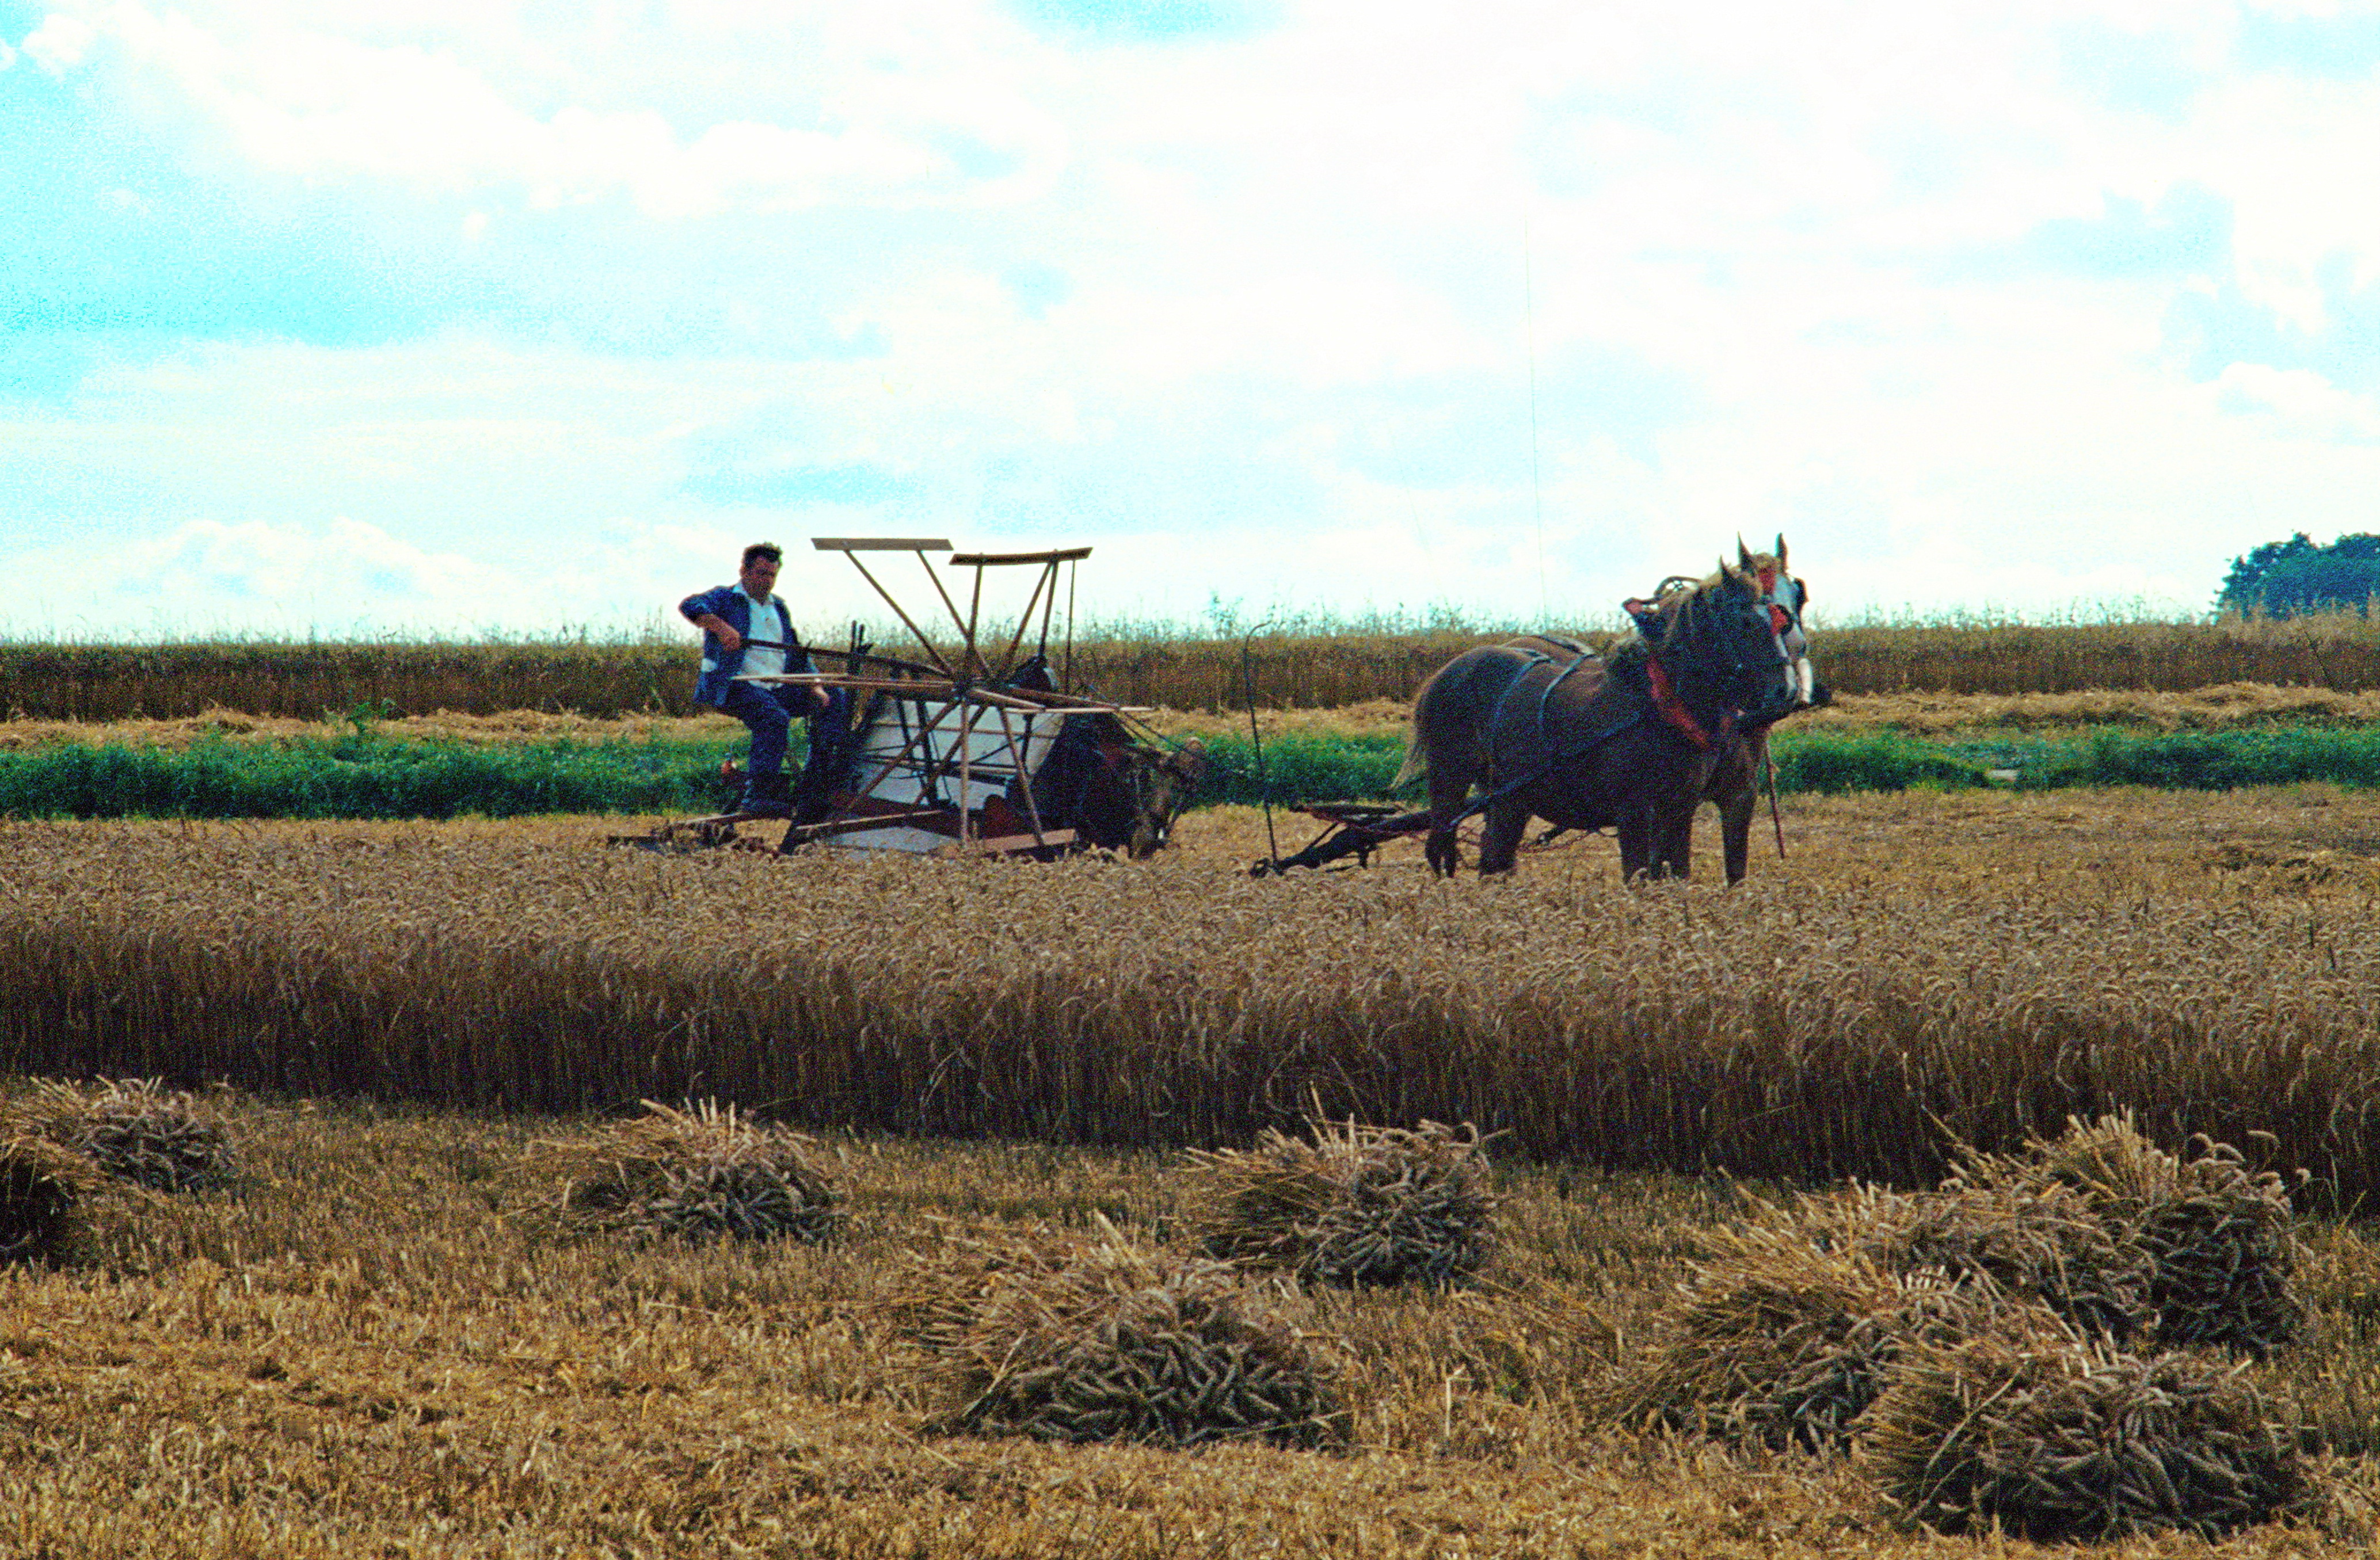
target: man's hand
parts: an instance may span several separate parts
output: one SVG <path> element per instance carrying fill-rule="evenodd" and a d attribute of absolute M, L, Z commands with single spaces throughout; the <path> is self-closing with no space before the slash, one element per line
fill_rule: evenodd
<path fill-rule="evenodd" d="M 742 635 L 717 614 L 706 613 L 695 619 L 696 623 L 719 640 L 723 650 L 729 653 L 736 651 L 742 646 Z"/>
<path fill-rule="evenodd" d="M 813 713 L 824 714 L 831 706 L 831 698 L 827 691 L 823 686 L 814 684 L 808 689 L 813 705 Z"/>

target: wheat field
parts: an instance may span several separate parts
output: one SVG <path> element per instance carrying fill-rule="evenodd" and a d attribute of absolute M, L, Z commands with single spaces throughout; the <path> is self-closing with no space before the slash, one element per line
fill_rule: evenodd
<path fill-rule="evenodd" d="M 193 719 L 215 708 L 305 720 L 362 709 L 417 716 L 445 710 L 487 716 L 525 708 L 604 718 L 686 714 L 697 659 L 691 638 L 676 628 L 620 642 L 395 643 L 199 642 L 149 645 L 0 642 L 0 717 L 88 722 Z M 1933 623 L 1829 623 L 1822 611 L 1812 615 L 1823 675 L 1840 693 L 1874 694 L 1928 691 L 2005 695 L 2116 689 L 2177 692 L 2244 681 L 2351 692 L 2380 686 L 2380 620 L 2346 611 L 2286 620 L 2110 621 L 2034 624 L 1973 620 Z M 1213 712 L 1244 707 L 1334 708 L 1378 698 L 1403 699 L 1428 673 L 1470 647 L 1550 626 L 1601 647 L 1614 635 L 1603 628 L 1451 623 L 1432 628 L 1323 622 L 1240 640 L 1163 624 L 1094 627 L 1054 655 L 1071 685 L 1129 703 Z M 917 653 L 905 633 L 878 630 L 876 636 L 892 655 Z"/>
<path fill-rule="evenodd" d="M 238 1178 L 193 1196 L 102 1196 L 78 1265 L 0 1270 L 0 1460 L 12 1486 L 0 1552 L 46 1555 L 1906 1554 L 1979 1550 L 1898 1529 L 1848 1462 L 1611 1428 L 1596 1408 L 1709 1241 L 1771 1180 L 1820 1185 L 1851 1172 L 1930 1185 L 1957 1136 L 1987 1150 L 2121 1106 L 2171 1147 L 2201 1131 L 2240 1144 L 2259 1167 L 2313 1171 L 2308 1206 L 2358 1211 L 2380 1178 L 2372 1116 L 2380 1070 L 2380 797 L 2313 785 L 2259 793 L 1980 792 L 1793 800 L 1783 862 L 1763 831 L 1749 884 L 1622 887 L 1608 839 L 1554 844 L 1507 880 L 1432 882 L 1403 845 L 1369 871 L 1256 881 L 1267 819 L 1244 807 L 1191 815 L 1175 852 L 1144 864 L 651 855 L 600 842 L 637 819 L 443 824 L 0 824 L 0 1070 L 214 1082 Z M 1078 1446 L 929 1433 L 939 1403 L 886 1320 L 910 1272 L 952 1240 L 1111 1223 L 1143 1240 L 1182 1241 L 1197 1222 L 1179 1147 L 1243 1147 L 1313 1106 L 1383 1122 L 1472 1121 L 1494 1138 L 1501 1239 L 1475 1289 L 1306 1293 L 1302 1323 L 1345 1363 L 1350 1431 L 1342 1450 Z M 633 1244 L 556 1228 L 550 1149 L 647 1099 L 727 1098 L 817 1132 L 848 1219 L 832 1246 Z M 2304 1277 L 2317 1343 L 2253 1370 L 2357 1472 L 2380 1435 L 2380 1264 L 2360 1226 L 2320 1223 Z M 2247 1530 L 2223 1554 L 2338 1554 L 2336 1531 L 2286 1525 Z M 2129 1540 L 2127 1555 L 2206 1554 L 2201 1540 Z"/>
<path fill-rule="evenodd" d="M 2082 1115 L 2131 1107 L 2161 1139 L 2210 1131 L 2313 1172 L 2342 1203 L 2380 1191 L 2379 799 L 2313 785 L 2276 793 L 1924 794 L 1796 802 L 1782 863 L 1763 830 L 1750 883 L 1621 889 L 1610 842 L 1589 838 L 1529 855 L 1512 880 L 1431 882 L 1403 845 L 1371 871 L 1252 881 L 1244 864 L 1266 853 L 1262 816 L 1243 808 L 1192 815 L 1179 852 L 1147 865 L 653 855 L 602 847 L 603 819 L 445 825 L 0 825 L 0 1064 L 12 1070 L 218 1078 L 262 1091 L 569 1112 L 710 1092 L 801 1124 L 1145 1147 L 1227 1143 L 1290 1119 L 1309 1096 L 1378 1121 L 1474 1120 L 1527 1155 L 1625 1168 L 1922 1181 L 1939 1172 L 1949 1133 L 1991 1149 Z M 1284 849 L 1307 820 L 1279 817 Z"/>

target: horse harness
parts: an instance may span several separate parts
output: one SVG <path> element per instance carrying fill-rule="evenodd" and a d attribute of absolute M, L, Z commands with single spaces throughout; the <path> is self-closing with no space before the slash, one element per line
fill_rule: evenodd
<path fill-rule="evenodd" d="M 1707 731 L 1677 695 L 1658 647 L 1647 635 L 1646 676 L 1652 708 L 1669 727 L 1699 750 L 1708 752 L 1715 744 L 1733 738 L 1737 711 L 1723 708 L 1717 733 Z M 1581 743 L 1549 753 L 1543 762 L 1524 775 L 1480 795 L 1454 816 L 1449 827 L 1461 824 L 1536 781 L 1558 764 L 1589 755 L 1643 720 L 1647 710 L 1640 707 Z M 1539 689 L 1534 716 L 1540 748 L 1549 745 L 1545 720 L 1552 692 L 1589 659 L 1601 659 L 1594 651 L 1574 640 L 1548 633 L 1533 636 L 1572 652 L 1572 659 Z M 1492 733 L 1500 724 L 1507 704 L 1529 671 L 1539 665 L 1554 665 L 1555 658 L 1536 649 L 1513 649 L 1525 659 L 1523 670 L 1505 689 L 1490 712 L 1486 729 Z M 1785 611 L 1774 601 L 1776 574 L 1764 569 L 1758 576 L 1772 615 L 1783 618 Z M 1743 669 L 1742 654 L 1730 645 L 1735 672 Z M 1624 605 L 1635 618 L 1643 602 L 1633 600 Z M 1678 580 L 1664 581 L 1659 592 Z"/>
<path fill-rule="evenodd" d="M 1532 784 L 1558 764 L 1589 755 L 1645 720 L 1646 709 L 1641 707 L 1584 741 L 1548 753 L 1545 761 L 1525 774 L 1474 799 L 1450 823 L 1461 824 Z M 1654 697 L 1653 708 L 1698 747 L 1708 749 L 1712 740 L 1677 697 L 1656 652 L 1648 657 L 1647 667 Z M 1550 635 L 1535 635 L 1572 652 L 1572 659 L 1544 683 L 1536 702 L 1535 721 L 1540 748 L 1549 746 L 1545 717 L 1553 691 L 1589 660 L 1601 659 L 1594 651 L 1572 640 Z M 1503 690 L 1489 716 L 1487 729 L 1492 732 L 1500 725 L 1507 704 L 1529 670 L 1540 665 L 1554 665 L 1555 658 L 1531 648 L 1516 652 L 1524 658 L 1524 672 Z M 1723 714 L 1721 736 L 1732 732 L 1733 711 Z"/>

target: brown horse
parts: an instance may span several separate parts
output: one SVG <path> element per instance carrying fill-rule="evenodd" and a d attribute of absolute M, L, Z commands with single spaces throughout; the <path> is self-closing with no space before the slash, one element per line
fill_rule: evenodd
<path fill-rule="evenodd" d="M 1532 815 L 1571 830 L 1618 828 L 1624 876 L 1687 877 L 1694 813 L 1727 768 L 1749 762 L 1742 728 L 1765 728 L 1801 704 L 1807 663 L 1792 655 L 1754 556 L 1739 543 L 1740 566 L 1726 563 L 1709 579 L 1626 604 L 1638 628 L 1604 659 L 1568 641 L 1541 636 L 1467 651 L 1433 674 L 1415 696 L 1413 740 L 1400 782 L 1426 770 L 1429 795 L 1428 860 L 1443 875 L 1459 868 L 1455 825 L 1473 813 L 1485 813 L 1480 872 L 1508 872 Z M 1730 884 L 1742 875 L 1731 860 Z M 1487 794 L 1470 801 L 1475 783 Z"/>

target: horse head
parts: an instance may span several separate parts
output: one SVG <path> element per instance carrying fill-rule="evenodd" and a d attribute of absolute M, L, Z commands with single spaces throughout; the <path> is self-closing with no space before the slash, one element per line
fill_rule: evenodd
<path fill-rule="evenodd" d="M 1804 621 L 1808 599 L 1807 583 L 1789 571 L 1786 541 L 1779 533 L 1773 554 L 1751 553 L 1739 536 L 1739 568 L 1758 579 L 1770 611 L 1779 647 L 1791 668 L 1797 686 L 1794 708 L 1830 703 L 1830 695 L 1817 681 L 1810 658 Z"/>
<path fill-rule="evenodd" d="M 1652 604 L 1634 599 L 1625 604 L 1640 633 L 1673 678 L 1682 674 L 1699 686 L 1705 697 L 1748 724 L 1768 724 L 1799 706 L 1802 683 L 1779 624 L 1783 613 L 1756 573 L 1721 560 L 1718 573 L 1701 582 L 1670 582 Z"/>

